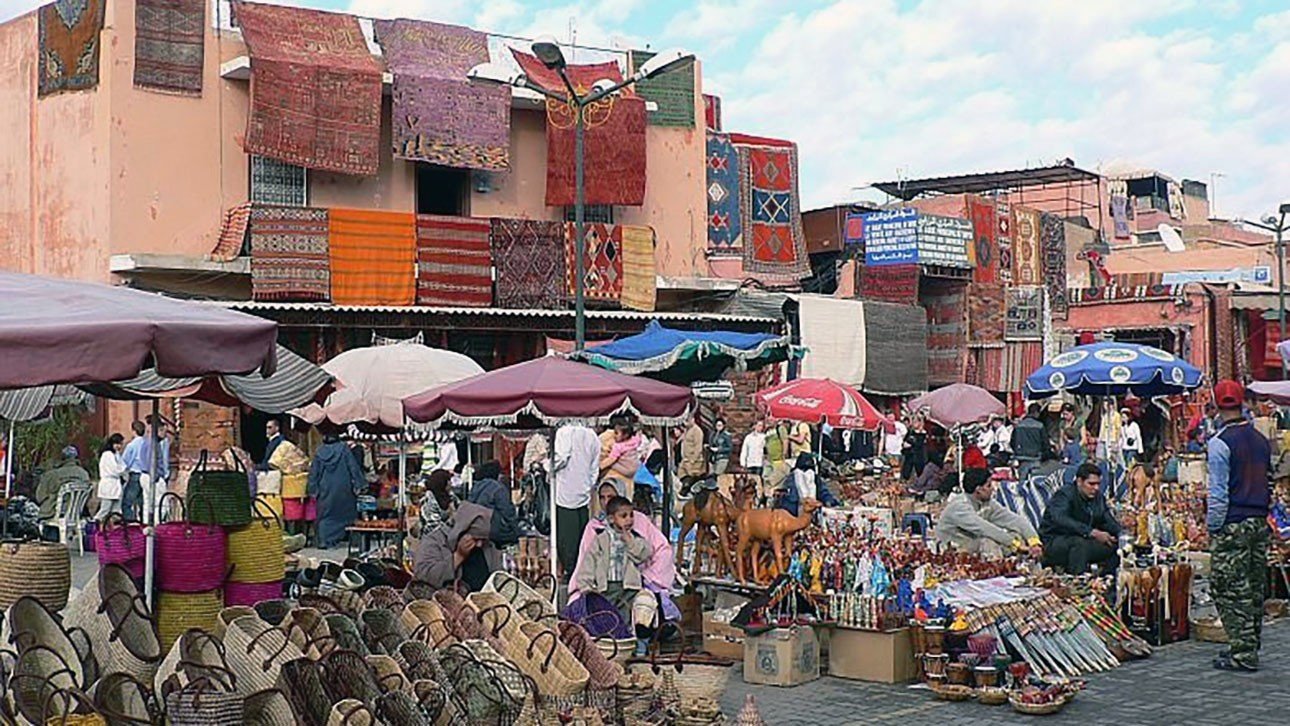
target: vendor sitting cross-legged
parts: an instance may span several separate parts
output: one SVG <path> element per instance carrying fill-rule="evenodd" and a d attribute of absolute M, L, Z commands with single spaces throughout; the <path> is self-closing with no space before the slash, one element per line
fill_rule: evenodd
<path fill-rule="evenodd" d="M 990 557 L 999 557 L 1008 549 L 1028 549 L 1033 556 L 1041 555 L 1039 538 L 1034 528 L 1025 517 L 1009 510 L 994 499 L 995 486 L 987 469 L 968 469 L 963 473 L 962 490 L 951 493 L 936 527 L 936 539 L 942 544 L 949 544 L 961 550 Z"/>
<path fill-rule="evenodd" d="M 1120 525 L 1101 490 L 1102 471 L 1097 464 L 1087 461 L 1079 465 L 1075 473 L 1075 481 L 1060 488 L 1050 498 L 1040 524 L 1040 530 L 1044 546 L 1043 565 L 1060 567 L 1072 575 L 1085 574 L 1090 564 L 1098 564 L 1103 574 L 1113 573 L 1118 567 L 1117 547 Z"/>

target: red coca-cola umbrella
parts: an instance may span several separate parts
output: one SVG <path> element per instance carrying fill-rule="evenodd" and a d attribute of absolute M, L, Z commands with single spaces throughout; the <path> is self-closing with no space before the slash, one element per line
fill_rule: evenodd
<path fill-rule="evenodd" d="M 804 378 L 790 381 L 756 393 L 756 397 L 773 418 L 818 423 L 823 416 L 831 426 L 847 429 L 875 430 L 887 420 L 871 403 L 852 387 L 829 379 Z"/>

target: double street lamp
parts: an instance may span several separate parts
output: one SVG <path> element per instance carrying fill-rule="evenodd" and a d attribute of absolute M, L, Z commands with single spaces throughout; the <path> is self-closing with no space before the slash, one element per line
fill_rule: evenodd
<path fill-rule="evenodd" d="M 1284 282 L 1285 264 L 1284 235 L 1288 228 L 1286 223 L 1287 217 L 1290 213 L 1290 203 L 1284 203 L 1279 206 L 1277 216 L 1269 215 L 1263 218 L 1262 222 L 1257 222 L 1242 220 L 1245 224 L 1271 232 L 1275 235 L 1275 239 L 1277 262 L 1277 274 L 1278 304 L 1277 317 L 1279 329 L 1279 341 L 1286 342 L 1286 315 L 1285 298 L 1286 290 Z M 1287 366 L 1283 356 L 1281 367 L 1283 380 L 1287 377 Z"/>
<path fill-rule="evenodd" d="M 565 88 L 564 94 L 531 82 L 524 73 L 498 63 L 486 63 L 475 66 L 467 74 L 468 79 L 475 82 L 529 89 L 570 107 L 575 119 L 575 350 L 580 351 L 585 347 L 585 227 L 584 136 L 586 124 L 585 112 L 588 107 L 637 82 L 655 77 L 690 64 L 695 60 L 695 55 L 675 49 L 660 52 L 644 63 L 633 75 L 619 82 L 606 78 L 595 82 L 589 92 L 579 92 L 567 74 L 567 62 L 558 43 L 551 36 L 542 36 L 531 45 L 532 52 L 545 67 L 559 74 Z"/>

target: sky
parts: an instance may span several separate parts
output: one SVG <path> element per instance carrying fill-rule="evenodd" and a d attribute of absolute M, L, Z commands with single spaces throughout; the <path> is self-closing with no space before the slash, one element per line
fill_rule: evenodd
<path fill-rule="evenodd" d="M 469 25 L 480 30 L 526 37 L 549 33 L 563 40 L 604 47 L 682 47 L 697 54 L 703 65 L 703 90 L 721 95 L 725 130 L 790 138 L 799 144 L 804 209 L 866 199 L 881 200 L 881 194 L 865 186 L 880 181 L 1039 166 L 1067 158 L 1090 170 L 1156 169 L 1175 178 L 1210 182 L 1217 217 L 1259 219 L 1290 199 L 1290 5 L 1283 0 L 832 0 L 589 0 L 581 3 L 540 0 L 291 0 L 293 4 L 379 17 L 410 17 Z M 40 5 L 37 0 L 0 0 L 0 19 Z"/>

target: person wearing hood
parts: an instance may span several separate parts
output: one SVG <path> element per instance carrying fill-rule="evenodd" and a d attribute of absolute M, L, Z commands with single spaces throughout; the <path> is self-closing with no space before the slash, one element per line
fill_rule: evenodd
<path fill-rule="evenodd" d="M 349 448 L 333 432 L 324 436 L 324 443 L 316 453 L 309 471 L 307 489 L 308 496 L 316 500 L 317 517 L 316 526 L 318 545 L 325 549 L 337 546 L 346 536 L 346 530 L 357 518 L 357 497 L 367 490 L 368 484 L 360 467 Z"/>
<path fill-rule="evenodd" d="M 427 583 L 436 589 L 451 588 L 459 579 L 471 593 L 480 591 L 492 573 L 500 568 L 500 552 L 490 543 L 494 510 L 470 502 L 463 502 L 457 507 L 448 524 L 422 535 L 413 558 L 413 579 Z"/>
<path fill-rule="evenodd" d="M 950 493 L 936 528 L 937 542 L 951 545 L 963 551 L 993 557 L 1001 557 L 1006 548 L 1020 550 L 1028 548 L 1033 557 L 1042 554 L 1038 534 L 1027 518 L 1011 511 L 994 499 L 995 485 L 987 469 L 977 468 L 964 471 L 962 482 L 963 491 Z"/>
<path fill-rule="evenodd" d="M 492 510 L 490 539 L 496 547 L 503 548 L 517 543 L 519 539 L 518 517 L 508 488 L 500 482 L 501 466 L 497 460 L 490 460 L 481 464 L 475 473 L 475 477 L 466 500 Z"/>

